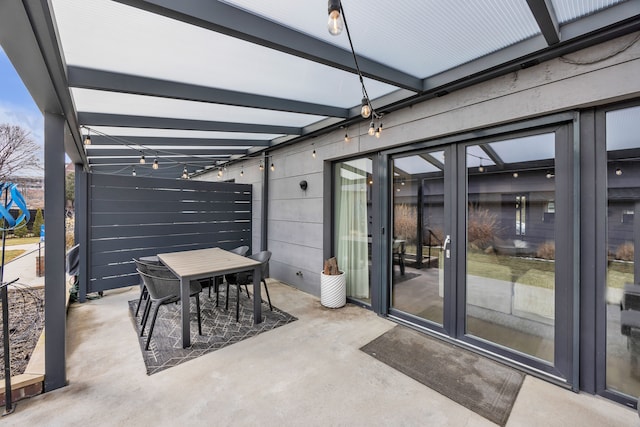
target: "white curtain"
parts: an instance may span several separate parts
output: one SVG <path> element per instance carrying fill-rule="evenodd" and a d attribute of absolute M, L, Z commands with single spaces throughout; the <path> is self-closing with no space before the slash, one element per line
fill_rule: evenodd
<path fill-rule="evenodd" d="M 347 295 L 356 298 L 369 299 L 369 270 L 367 212 L 367 170 L 370 169 L 371 160 L 366 158 L 339 164 L 336 170 L 336 185 L 335 206 L 337 254 L 339 268 L 346 272 Z"/>

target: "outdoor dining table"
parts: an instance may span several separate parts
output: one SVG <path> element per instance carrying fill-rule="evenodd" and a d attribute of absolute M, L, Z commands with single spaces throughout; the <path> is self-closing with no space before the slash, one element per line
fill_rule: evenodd
<path fill-rule="evenodd" d="M 254 297 L 253 302 L 254 324 L 262 323 L 261 300 L 261 287 L 260 283 L 261 271 L 261 263 L 250 258 L 238 255 L 220 248 L 210 248 L 158 254 L 158 259 L 170 269 L 180 280 L 182 335 L 183 348 L 190 347 L 190 281 L 240 272 L 249 270 L 253 270 Z"/>

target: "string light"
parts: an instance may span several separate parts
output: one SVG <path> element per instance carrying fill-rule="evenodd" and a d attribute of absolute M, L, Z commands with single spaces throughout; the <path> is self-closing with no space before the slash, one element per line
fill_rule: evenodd
<path fill-rule="evenodd" d="M 132 176 L 136 176 L 136 171 L 134 167 L 132 170 Z"/>
<path fill-rule="evenodd" d="M 188 171 L 186 166 L 185 164 L 182 175 L 182 179 L 188 179 Z"/>
<path fill-rule="evenodd" d="M 140 164 L 145 164 L 146 162 L 145 157 L 143 152 L 139 161 Z"/>
<path fill-rule="evenodd" d="M 218 177 L 222 177 L 223 176 L 223 172 L 222 168 L 219 168 L 218 171 L 217 175 Z"/>
<path fill-rule="evenodd" d="M 91 139 L 90 132 L 90 128 L 87 128 L 87 133 L 88 131 L 86 138 L 85 136 L 84 144 L 87 145 L 91 145 Z"/>
<path fill-rule="evenodd" d="M 327 26 L 329 33 L 333 35 L 340 35 L 343 29 L 344 23 L 341 13 L 341 6 L 339 0 L 328 0 L 328 12 L 329 18 Z"/>
<path fill-rule="evenodd" d="M 271 163 L 270 167 L 271 171 L 275 171 L 275 167 L 273 163 Z"/>
<path fill-rule="evenodd" d="M 350 136 L 349 138 L 348 133 L 346 130 L 345 133 L 344 139 L 345 143 L 351 142 L 350 141 Z"/>
<path fill-rule="evenodd" d="M 615 171 L 615 173 L 617 176 L 621 176 L 622 174 L 623 173 L 621 168 L 617 168 Z"/>
<path fill-rule="evenodd" d="M 263 171 L 264 170 L 264 166 L 262 161 L 260 161 L 259 168 L 260 171 Z"/>
<path fill-rule="evenodd" d="M 153 169 L 156 170 L 159 168 L 159 163 L 157 157 L 154 160 L 154 162 L 152 166 Z"/>
<path fill-rule="evenodd" d="M 368 133 L 371 136 L 373 136 L 375 133 L 376 132 L 375 125 L 374 121 L 372 121 L 369 128 Z"/>
<path fill-rule="evenodd" d="M 478 168 L 478 170 L 481 174 L 485 170 L 482 164 L 482 158 L 480 158 L 480 164 Z"/>
<path fill-rule="evenodd" d="M 317 156 L 315 148 L 312 153 L 312 157 L 315 159 Z"/>
<path fill-rule="evenodd" d="M 243 177 L 244 173 L 243 166 L 241 169 L 240 176 Z"/>

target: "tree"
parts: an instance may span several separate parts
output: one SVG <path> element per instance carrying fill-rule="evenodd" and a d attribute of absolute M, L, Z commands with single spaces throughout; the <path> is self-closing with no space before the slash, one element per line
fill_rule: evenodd
<path fill-rule="evenodd" d="M 67 201 L 70 201 L 70 205 L 73 207 L 75 198 L 75 172 L 71 172 L 66 175 L 65 180 L 65 196 Z"/>
<path fill-rule="evenodd" d="M 29 231 L 27 227 L 26 221 L 23 219 L 19 225 L 15 228 L 13 232 L 14 236 L 18 238 L 22 238 L 27 236 Z"/>
<path fill-rule="evenodd" d="M 41 209 L 37 209 L 36 213 L 32 227 L 32 232 L 35 236 L 39 236 L 40 234 L 40 226 L 44 224 L 44 220 L 43 215 Z"/>
<path fill-rule="evenodd" d="M 17 125 L 4 124 L 0 124 L 0 182 L 7 182 L 19 172 L 23 175 L 25 171 L 32 170 L 43 170 L 39 156 L 41 148 L 31 137 L 28 131 Z"/>

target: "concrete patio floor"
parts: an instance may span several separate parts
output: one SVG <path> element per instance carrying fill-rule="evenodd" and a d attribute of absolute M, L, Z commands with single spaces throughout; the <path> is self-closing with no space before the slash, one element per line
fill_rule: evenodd
<path fill-rule="evenodd" d="M 68 386 L 18 403 L 14 413 L 2 418 L 3 426 L 80 426 L 91 425 L 170 426 L 181 425 L 242 426 L 490 426 L 494 424 L 362 352 L 358 348 L 396 325 L 371 312 L 351 305 L 335 310 L 323 308 L 317 298 L 271 280 L 270 291 L 274 305 L 298 317 L 297 321 L 148 377 L 128 312 L 127 301 L 138 297 L 138 287 L 106 292 L 104 298 L 70 306 L 67 327 L 67 367 Z M 602 398 L 583 393 L 576 394 L 527 375 L 506 426 L 640 426 L 640 419 L 635 411 Z"/>

